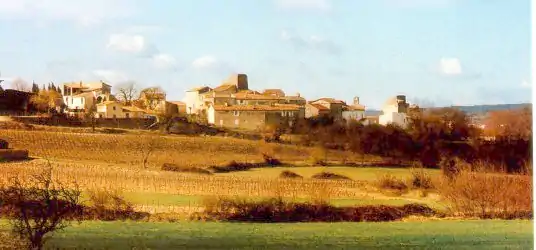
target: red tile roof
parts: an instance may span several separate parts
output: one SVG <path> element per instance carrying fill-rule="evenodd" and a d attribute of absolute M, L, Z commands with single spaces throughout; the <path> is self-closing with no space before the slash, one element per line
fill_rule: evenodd
<path fill-rule="evenodd" d="M 267 105 L 234 105 L 230 106 L 220 105 L 215 105 L 214 108 L 217 111 L 297 111 L 301 108 L 297 105 L 273 105 L 275 106 Z"/>

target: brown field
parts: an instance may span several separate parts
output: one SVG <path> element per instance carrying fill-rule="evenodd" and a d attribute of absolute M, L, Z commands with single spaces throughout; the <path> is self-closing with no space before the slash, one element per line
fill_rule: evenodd
<path fill-rule="evenodd" d="M 41 171 L 50 161 L 55 179 L 66 184 L 77 183 L 83 191 L 96 190 L 117 190 L 124 193 L 127 199 L 132 199 L 137 210 L 155 213 L 173 213 L 188 214 L 199 210 L 201 205 L 197 198 L 220 196 L 235 196 L 248 198 L 281 197 L 303 201 L 325 200 L 343 205 L 362 204 L 402 204 L 412 202 L 424 203 L 441 209 L 447 205 L 439 194 L 443 192 L 455 197 L 465 194 L 463 199 L 453 200 L 458 211 L 469 209 L 459 205 L 468 200 L 484 201 L 487 209 L 492 209 L 498 201 L 487 197 L 509 197 L 514 200 L 501 204 L 514 211 L 519 207 L 526 208 L 527 195 L 532 188 L 531 182 L 520 187 L 516 182 L 491 179 L 486 179 L 486 190 L 473 189 L 480 181 L 473 179 L 464 180 L 453 190 L 440 189 L 423 191 L 418 188 L 397 193 L 387 192 L 376 184 L 384 173 L 394 173 L 403 181 L 409 184 L 412 173 L 409 169 L 323 167 L 294 169 L 306 178 L 300 179 L 277 178 L 281 170 L 293 170 L 293 167 L 260 169 L 242 172 L 207 175 L 161 171 L 160 166 L 164 163 L 171 163 L 181 166 L 205 168 L 214 165 L 226 164 L 233 160 L 240 162 L 263 162 L 262 153 L 267 152 L 286 163 L 310 162 L 312 156 L 318 157 L 319 149 L 287 145 L 269 144 L 258 141 L 219 137 L 164 136 L 128 133 L 119 135 L 86 133 L 75 133 L 44 131 L 1 130 L 0 138 L 8 140 L 13 148 L 28 149 L 34 160 L 21 162 L 1 163 L 0 185 L 7 185 L 12 177 L 17 176 L 23 180 Z M 343 152 L 329 151 L 327 155 L 329 161 L 361 161 L 362 157 Z M 352 180 L 321 180 L 310 177 L 320 171 L 330 171 L 349 176 Z M 148 167 L 143 167 L 143 155 L 151 151 Z M 426 171 L 437 178 L 440 171 Z M 512 190 L 515 196 L 503 190 Z M 471 209 L 476 206 L 481 204 L 470 204 Z M 367 160 L 377 160 L 372 157 L 366 157 Z M 519 176 L 524 180 L 531 176 Z"/>
<path fill-rule="evenodd" d="M 261 153 L 266 150 L 270 151 L 281 161 L 294 163 L 308 161 L 316 149 L 289 145 L 268 144 L 261 141 L 255 141 L 221 137 L 199 137 L 177 136 L 166 136 L 150 134 L 124 134 L 120 135 L 40 131 L 4 130 L 0 133 L 0 138 L 8 140 L 13 148 L 29 149 L 31 156 L 56 160 L 60 159 L 91 163 L 95 161 L 116 164 L 130 165 L 128 167 L 142 166 L 143 156 L 150 149 L 149 164 L 154 168 L 158 168 L 164 163 L 172 163 L 182 166 L 205 167 L 225 164 L 233 160 L 240 162 L 261 162 L 263 158 Z M 327 154 L 328 160 L 339 160 L 344 159 L 358 161 L 361 157 L 349 153 L 332 151 Z M 377 159 L 368 156 L 368 159 Z"/>

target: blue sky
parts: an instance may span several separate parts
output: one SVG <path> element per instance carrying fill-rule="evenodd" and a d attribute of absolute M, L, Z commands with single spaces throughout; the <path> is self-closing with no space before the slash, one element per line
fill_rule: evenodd
<path fill-rule="evenodd" d="M 358 95 L 363 105 L 379 109 L 388 97 L 405 93 L 410 101 L 443 105 L 462 105 L 531 102 L 530 27 L 530 0 L 524 0 L 298 0 L 150 0 L 17 0 L 0 0 L 0 70 L 2 78 L 40 83 L 74 81 L 106 80 L 116 85 L 126 81 L 135 81 L 141 87 L 159 85 L 168 92 L 169 99 L 182 100 L 186 89 L 202 85 L 216 86 L 233 73 L 247 73 L 251 89 L 282 88 L 288 94 L 299 93 L 306 98 L 333 97 L 347 101 Z"/>

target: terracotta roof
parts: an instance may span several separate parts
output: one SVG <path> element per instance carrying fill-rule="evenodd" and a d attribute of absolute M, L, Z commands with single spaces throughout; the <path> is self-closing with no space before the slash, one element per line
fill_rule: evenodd
<path fill-rule="evenodd" d="M 344 102 L 340 100 L 337 100 L 333 98 L 322 98 L 312 101 L 313 102 L 324 101 L 325 102 L 337 104 L 343 104 Z"/>
<path fill-rule="evenodd" d="M 242 93 L 238 93 L 234 94 L 234 97 L 237 99 L 258 100 L 278 100 L 282 99 L 280 97 L 268 95 L 256 94 L 245 93 L 241 92 Z"/>
<path fill-rule="evenodd" d="M 285 94 L 283 90 L 279 89 L 265 89 L 262 94 L 268 95 L 272 95 L 281 96 L 281 97 L 285 96 Z"/>
<path fill-rule="evenodd" d="M 286 97 L 282 97 L 286 100 L 304 100 L 306 99 L 300 96 L 284 96 Z"/>
<path fill-rule="evenodd" d="M 257 91 L 251 90 L 239 90 L 241 91 L 237 92 L 237 94 L 240 93 L 257 94 L 259 94 L 260 96 L 261 93 Z"/>
<path fill-rule="evenodd" d="M 130 112 L 146 112 L 146 111 L 137 107 L 133 106 L 126 106 L 121 108 Z"/>
<path fill-rule="evenodd" d="M 300 110 L 300 107 L 296 105 L 273 105 L 275 106 L 267 105 L 236 105 L 230 106 L 218 105 L 214 105 L 214 109 L 217 111 L 296 111 Z"/>
<path fill-rule="evenodd" d="M 365 106 L 358 104 L 354 104 L 352 105 L 351 105 L 343 107 L 343 110 L 354 111 L 363 111 L 365 110 Z"/>
<path fill-rule="evenodd" d="M 115 103 L 120 104 L 119 102 L 113 101 L 104 101 L 106 102 L 102 102 L 97 104 L 98 106 L 105 105 L 113 104 Z"/>
<path fill-rule="evenodd" d="M 329 111 L 329 108 L 326 107 L 322 105 L 318 104 L 314 104 L 311 103 L 306 105 L 309 105 L 319 110 L 320 111 Z"/>
<path fill-rule="evenodd" d="M 236 91 L 236 86 L 234 85 L 221 85 L 213 89 L 213 91 L 217 92 L 221 91 L 232 90 Z"/>

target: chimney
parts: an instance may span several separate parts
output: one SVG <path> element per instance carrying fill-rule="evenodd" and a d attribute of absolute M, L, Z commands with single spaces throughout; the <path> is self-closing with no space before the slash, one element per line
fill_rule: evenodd
<path fill-rule="evenodd" d="M 297 93 L 296 94 L 297 97 L 301 97 L 299 92 Z"/>
<path fill-rule="evenodd" d="M 353 104 L 355 105 L 359 105 L 359 97 L 357 96 L 356 95 L 353 99 Z"/>

